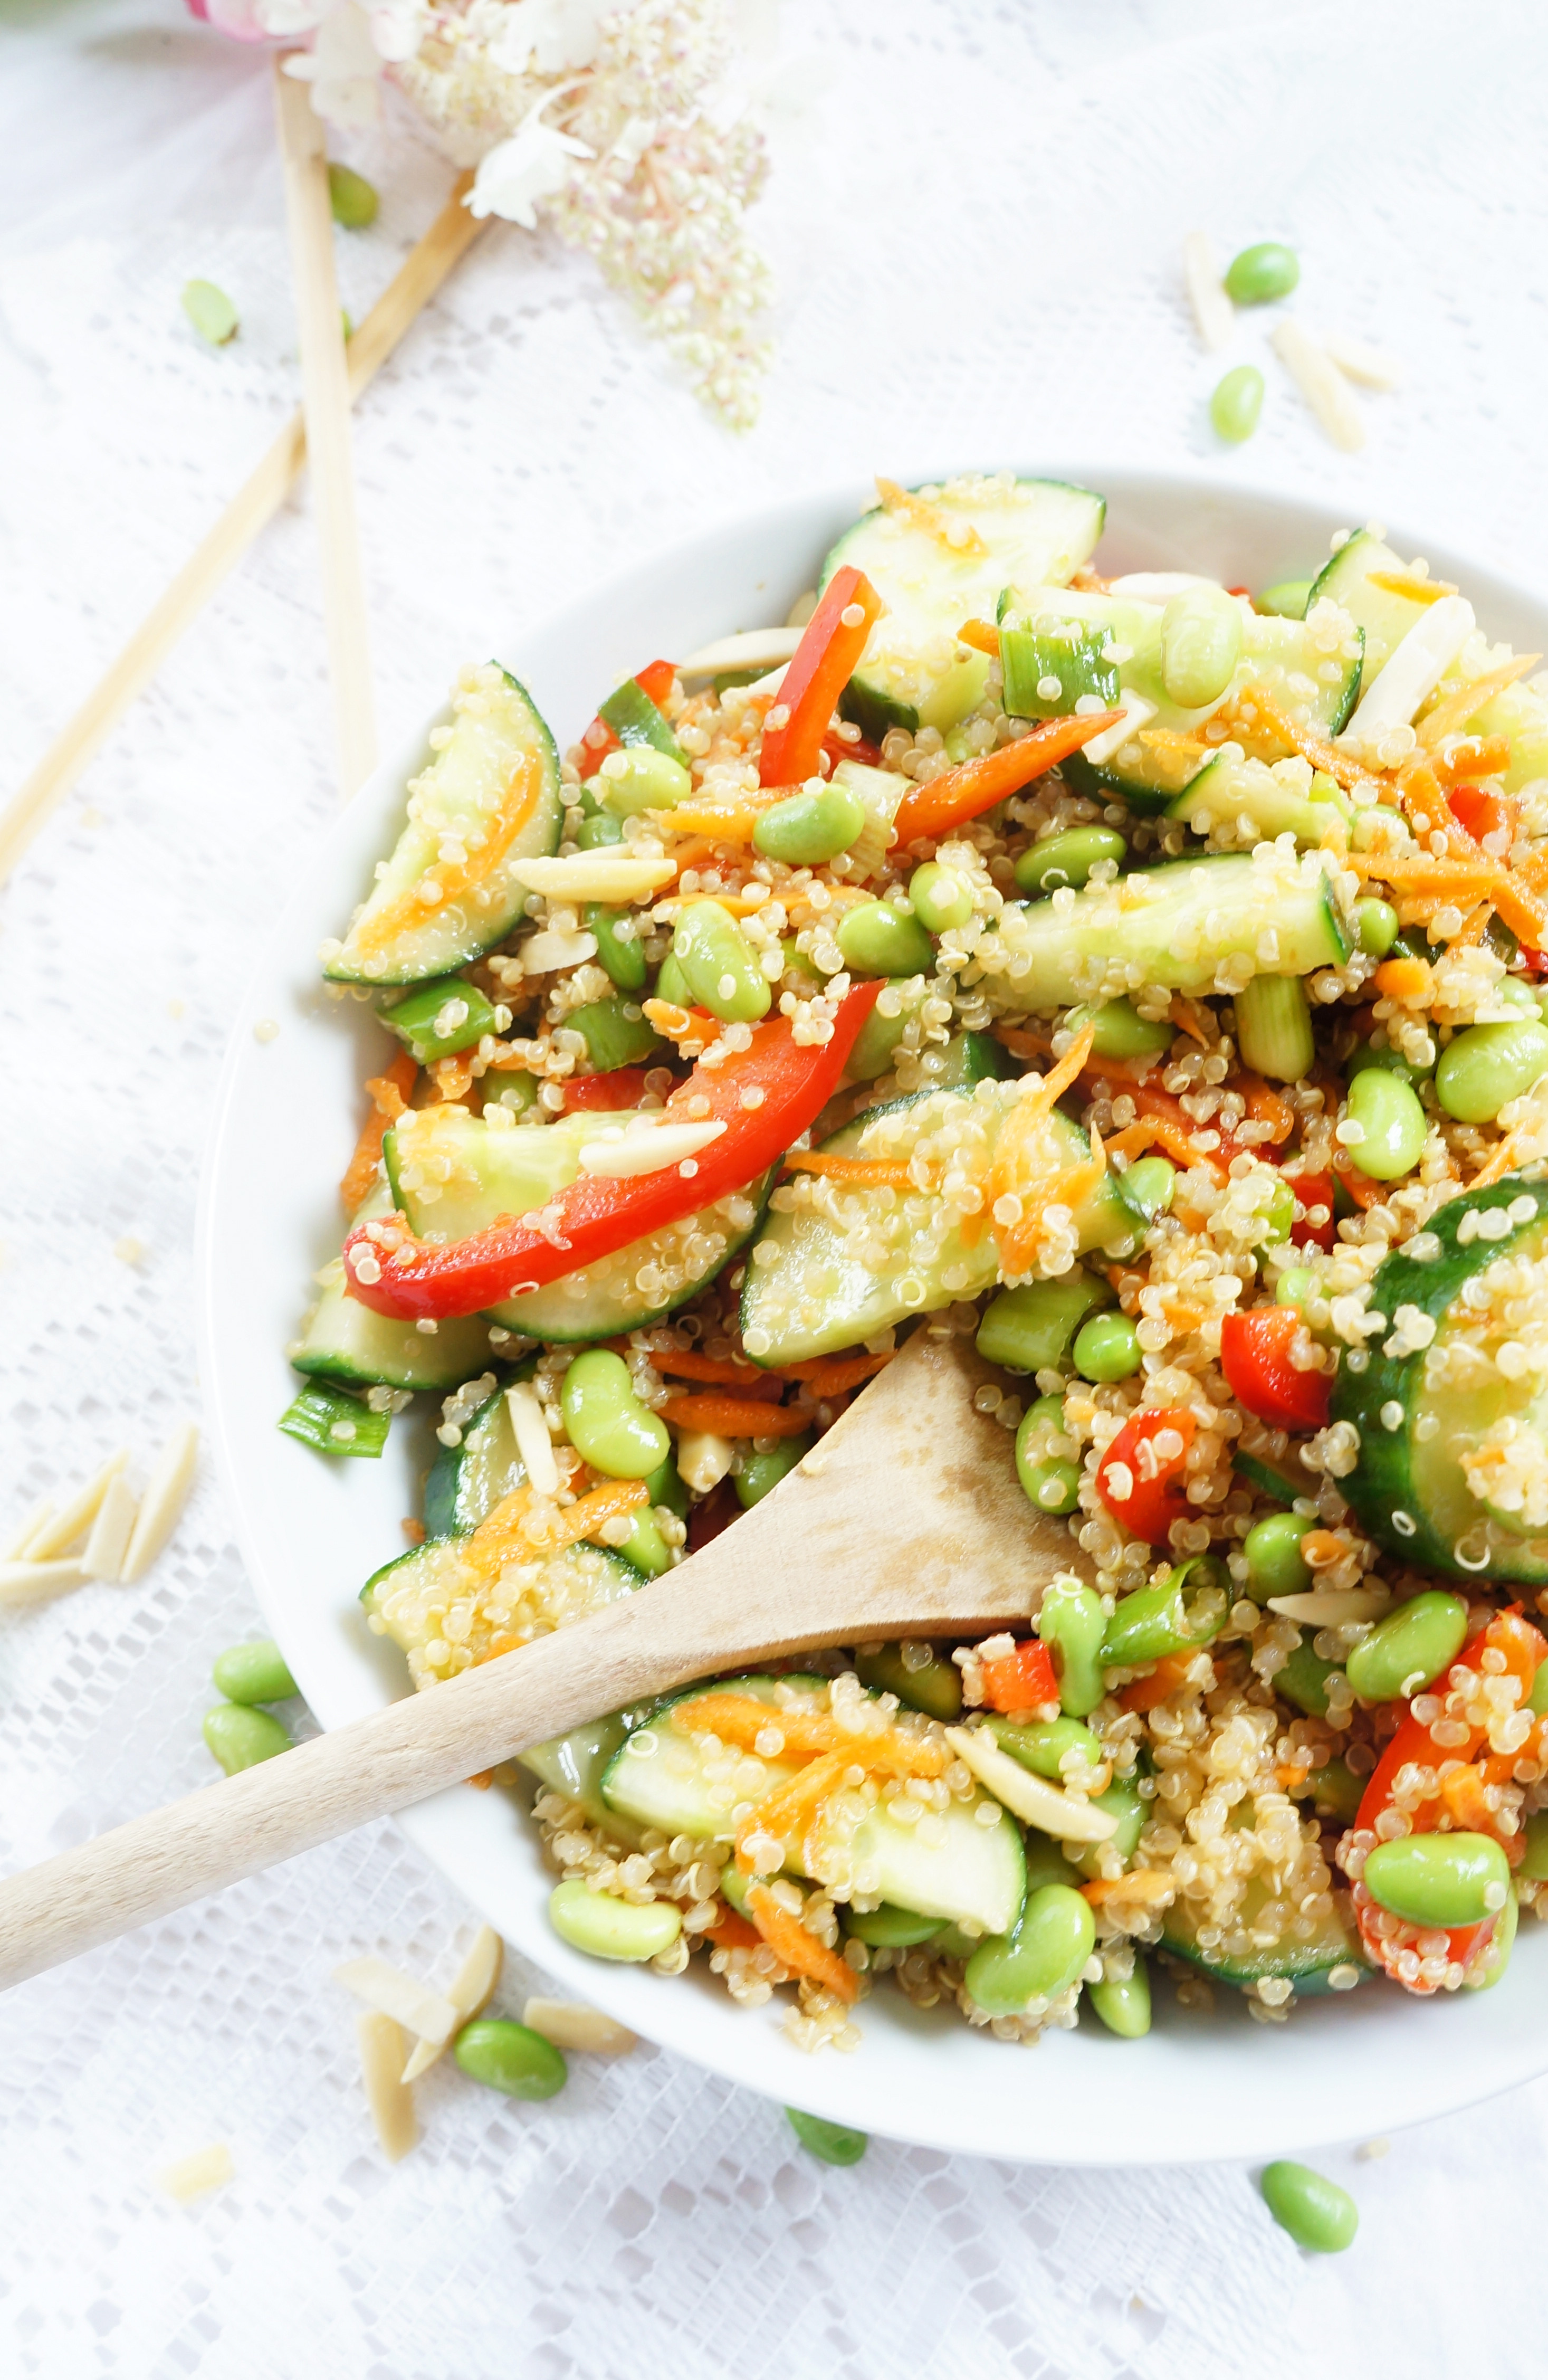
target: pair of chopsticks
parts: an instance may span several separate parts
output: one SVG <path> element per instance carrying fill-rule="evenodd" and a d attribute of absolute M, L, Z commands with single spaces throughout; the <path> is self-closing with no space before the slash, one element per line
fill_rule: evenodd
<path fill-rule="evenodd" d="M 375 735 L 364 593 L 357 536 L 349 410 L 484 226 L 462 203 L 472 176 L 460 176 L 446 204 L 350 340 L 343 341 L 333 262 L 332 213 L 321 125 L 312 112 L 306 86 L 276 70 L 277 102 L 299 322 L 304 400 L 226 510 L 132 635 L 104 675 L 0 816 L 0 882 L 4 881 L 39 830 L 217 587 L 276 514 L 307 461 L 310 463 L 321 547 L 329 655 L 337 710 L 343 792 L 352 794 L 375 760 Z"/>

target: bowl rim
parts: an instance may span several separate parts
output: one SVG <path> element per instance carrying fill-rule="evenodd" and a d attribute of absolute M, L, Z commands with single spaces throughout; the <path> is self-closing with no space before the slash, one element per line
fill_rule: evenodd
<path fill-rule="evenodd" d="M 536 1828 L 502 1796 L 456 1789 L 399 1816 L 407 1835 L 526 1957 L 641 2035 L 778 2101 L 797 2090 L 809 2111 L 918 2145 L 1022 2162 L 1092 2167 L 1192 2163 L 1280 2154 L 1364 2132 L 1388 2131 L 1471 2105 L 1548 2070 L 1548 2043 L 1516 2008 L 1526 1998 L 1521 1954 L 1496 1992 L 1463 1995 L 1445 2011 L 1377 1988 L 1298 2009 L 1291 2027 L 1260 2031 L 1238 2007 L 1204 2021 L 1172 2010 L 1143 2044 L 1113 2044 L 1092 2024 L 1046 2041 L 1030 2091 L 1022 2087 L 1023 2059 L 998 2070 L 994 2095 L 976 2090 L 989 2047 L 956 2017 L 918 2010 L 894 1988 L 862 2003 L 867 2038 L 857 2058 L 804 2057 L 770 2026 L 771 2012 L 735 2007 L 719 1984 L 599 1964 L 554 1937 L 540 1907 L 553 1880 L 538 1857 Z M 272 1101 L 252 1026 L 287 997 L 309 1027 L 336 1028 L 340 1011 L 320 998 L 313 961 L 295 969 L 296 937 L 354 848 L 377 852 L 441 704 L 373 772 L 349 807 L 296 856 L 293 893 L 263 941 L 236 1010 L 218 1083 L 200 1186 L 195 1239 L 199 1357 L 210 1436 L 256 1596 L 320 1724 L 336 1725 L 406 1689 L 374 1658 L 348 1692 L 319 1612 L 298 1621 L 282 1585 L 294 1558 L 260 1474 L 271 1452 L 248 1429 L 243 1368 L 258 1343 L 232 1320 L 236 1294 L 220 1257 L 226 1228 L 251 1196 L 241 1169 L 253 1163 L 260 1107 L 274 1126 L 290 1112 Z M 805 485 L 781 499 L 711 521 L 655 551 L 502 643 L 519 676 L 541 674 L 545 650 L 596 638 L 599 623 L 651 608 L 663 581 L 744 567 L 809 519 L 816 560 L 822 521 L 841 525 L 865 506 L 862 481 Z M 1147 515 L 1188 505 L 1201 543 L 1240 530 L 1249 544 L 1274 534 L 1325 547 L 1342 507 L 1188 466 L 1161 470 L 1076 461 L 1015 466 L 1020 476 L 1069 480 L 1102 493 L 1143 546 Z M 1440 574 L 1462 582 L 1481 614 L 1537 615 L 1539 642 L 1548 643 L 1548 604 L 1531 589 L 1433 541 L 1422 544 Z M 1288 2062 L 1308 2071 L 1268 2125 L 1254 2119 L 1252 2085 L 1279 2045 L 1317 2039 L 1346 2086 L 1343 2108 L 1312 2082 L 1316 2061 L 1298 2051 Z M 1115 2107 L 1102 2107 L 1107 2057 L 1146 2059 L 1144 2112 L 1131 2112 L 1141 2074 L 1124 2068 Z M 1438 2058 L 1422 2022 L 1462 2024 L 1472 2056 Z M 927 2048 L 929 2088 L 891 2103 L 886 2091 Z M 1196 2094 L 1202 2043 L 1205 2068 L 1248 2086 L 1242 2095 Z M 1083 2112 L 1064 2066 L 1079 2065 L 1099 2105 Z M 1516 2017 L 1504 2034 L 1480 2022 L 1489 2002 Z M 961 472 L 961 463 L 904 475 L 913 485 Z M 1373 2055 L 1372 2023 L 1407 2052 Z M 308 1176 L 308 1196 L 321 1206 L 327 1184 Z M 308 1481 L 318 1510 L 333 1484 Z M 1188 566 L 1174 556 L 1125 566 Z"/>

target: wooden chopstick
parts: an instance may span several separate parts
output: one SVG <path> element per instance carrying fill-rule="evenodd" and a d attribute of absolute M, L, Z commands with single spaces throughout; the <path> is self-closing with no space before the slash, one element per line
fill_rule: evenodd
<path fill-rule="evenodd" d="M 336 719 L 343 797 L 348 801 L 375 765 L 377 740 L 363 565 L 360 552 L 352 452 L 349 391 L 333 253 L 333 231 L 324 131 L 307 84 L 285 73 L 286 57 L 275 56 L 274 87 L 298 329 L 310 482 L 320 552 L 324 622 Z"/>
<path fill-rule="evenodd" d="M 276 514 L 302 469 L 308 453 L 304 418 L 299 410 L 293 415 L 230 504 L 132 635 L 101 680 L 0 816 L 0 883 L 4 881 L 55 806 L 68 792 L 124 712 L 147 685 L 209 598 Z M 469 172 L 459 177 L 447 202 L 347 344 L 346 354 L 350 396 L 357 399 L 484 227 L 462 202 L 473 178 Z"/>

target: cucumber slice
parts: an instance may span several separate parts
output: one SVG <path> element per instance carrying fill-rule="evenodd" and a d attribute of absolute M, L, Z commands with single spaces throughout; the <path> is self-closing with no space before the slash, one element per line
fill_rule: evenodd
<path fill-rule="evenodd" d="M 1233 748 L 1209 761 L 1168 806 L 1165 815 L 1207 838 L 1211 851 L 1248 849 L 1289 832 L 1302 847 L 1317 848 L 1330 826 L 1348 828 L 1351 808 L 1329 778 L 1313 778 L 1314 798 L 1303 794 L 1261 759 L 1244 759 Z M 1291 764 L 1303 777 L 1304 764 Z M 1329 787 L 1324 796 L 1315 790 Z"/>
<path fill-rule="evenodd" d="M 1548 1185 L 1516 1175 L 1445 1205 L 1427 1227 L 1439 1250 L 1428 1263 L 1397 1249 L 1382 1263 L 1373 1282 L 1372 1307 L 1392 1318 L 1412 1307 L 1435 1325 L 1433 1342 L 1409 1354 L 1387 1354 L 1395 1337 L 1371 1341 L 1369 1367 L 1357 1375 L 1342 1365 L 1333 1386 L 1332 1419 L 1352 1423 L 1360 1434 L 1360 1462 L 1340 1488 L 1368 1532 L 1415 1568 L 1540 1587 L 1548 1582 L 1548 1523 L 1533 1522 L 1514 1499 L 1513 1478 L 1526 1485 L 1548 1473 L 1548 1403 L 1542 1373 L 1529 1366 L 1513 1379 L 1497 1368 L 1494 1352 L 1508 1338 L 1535 1343 L 1531 1329 L 1506 1313 L 1507 1297 L 1531 1296 L 1548 1254 Z M 1397 1429 L 1387 1429 L 1382 1415 L 1395 1405 L 1402 1417 Z M 1484 1236 L 1479 1221 L 1497 1227 L 1505 1220 L 1500 1238 Z M 1460 1306 L 1465 1290 L 1481 1302 Z M 1472 1483 L 1496 1491 L 1481 1497 Z"/>
<path fill-rule="evenodd" d="M 492 662 L 483 670 L 466 673 L 454 695 L 451 738 L 410 784 L 407 820 L 369 897 L 323 971 L 333 980 L 386 985 L 413 983 L 448 974 L 501 942 L 523 912 L 526 891 L 510 875 L 510 862 L 551 854 L 557 847 L 564 819 L 559 759 L 552 736 L 521 685 Z M 467 854 L 462 860 L 441 858 L 448 838 Z M 440 886 L 434 901 L 423 898 L 424 888 Z"/>
<path fill-rule="evenodd" d="M 1059 481 L 969 476 L 916 492 L 941 520 L 971 533 L 961 548 L 903 512 L 870 511 L 840 539 L 824 562 L 820 586 L 848 564 L 865 572 L 889 609 L 872 630 L 864 658 L 844 697 L 843 710 L 871 735 L 889 726 L 950 728 L 976 706 L 987 677 L 988 658 L 957 639 L 968 618 L 994 618 L 999 591 L 1008 582 L 1060 585 L 1090 556 L 1102 531 L 1106 501 L 1090 492 Z"/>
<path fill-rule="evenodd" d="M 1007 906 L 998 928 L 1010 955 L 1008 980 L 1027 1010 L 1044 1011 L 1126 994 L 1135 963 L 1143 969 L 1143 980 L 1197 994 L 1212 993 L 1223 962 L 1240 954 L 1251 957 L 1262 972 L 1298 976 L 1346 962 L 1355 939 L 1334 873 L 1319 854 L 1306 853 L 1292 861 L 1266 846 L 1252 855 L 1202 856 L 1132 873 L 1110 885 L 1058 893 L 1040 903 Z M 1265 962 L 1264 937 L 1273 931 L 1274 958 Z"/>
<path fill-rule="evenodd" d="M 497 1130 L 454 1103 L 405 1114 L 384 1138 L 384 1153 L 393 1196 L 417 1232 L 436 1232 L 454 1241 L 543 1205 L 578 1176 L 580 1148 L 597 1135 L 600 1122 L 624 1123 L 628 1115 L 580 1113 L 546 1125 Z M 523 1335 L 567 1344 L 617 1335 L 659 1318 L 699 1293 L 757 1230 L 770 1176 L 607 1257 L 490 1309 L 489 1318 Z"/>
<path fill-rule="evenodd" d="M 488 1397 L 465 1426 L 460 1445 L 440 1447 L 426 1481 L 423 1503 L 423 1522 L 429 1540 L 470 1534 L 507 1494 L 525 1482 L 526 1475 L 518 1450 L 503 1389 Z"/>
<path fill-rule="evenodd" d="M 1299 1482 L 1288 1470 L 1258 1454 L 1249 1452 L 1239 1447 L 1232 1451 L 1232 1467 L 1248 1484 L 1288 1509 L 1299 1498 L 1312 1496 L 1312 1490 L 1310 1475 Z"/>
<path fill-rule="evenodd" d="M 546 1789 L 561 1793 L 578 1804 L 590 1821 L 632 1846 L 636 1845 L 643 1829 L 628 1818 L 610 1809 L 602 1798 L 601 1782 L 606 1770 L 624 1740 L 630 1722 L 626 1714 L 611 1714 L 524 1752 L 518 1760 Z"/>
<path fill-rule="evenodd" d="M 822 1182 L 816 1189 L 786 1185 L 750 1258 L 740 1309 L 745 1346 L 758 1363 L 777 1367 L 865 1342 L 907 1317 L 975 1296 L 999 1279 L 998 1248 L 987 1231 L 970 1248 L 934 1193 L 884 1191 Z M 820 1144 L 830 1154 L 908 1160 L 919 1149 L 953 1148 L 968 1117 L 982 1119 L 990 1152 L 1000 1124 L 1018 1099 L 1017 1084 L 981 1081 L 974 1092 L 925 1091 L 868 1111 Z M 1141 1226 L 1109 1173 L 1075 1217 L 1081 1251 L 1098 1246 L 1119 1256 L 1131 1248 Z M 1056 1108 L 1047 1121 L 1073 1163 L 1089 1152 L 1087 1135 Z"/>
<path fill-rule="evenodd" d="M 1243 1990 L 1267 1977 L 1290 1978 L 1299 1996 L 1314 1998 L 1331 1991 L 1329 1977 L 1333 1970 L 1353 1968 L 1360 1982 L 1371 1972 L 1353 1929 L 1335 1911 L 1319 1922 L 1310 1939 L 1283 1940 L 1266 1949 L 1247 1939 L 1257 1913 L 1271 1896 L 1268 1882 L 1256 1877 L 1246 1887 L 1240 1914 L 1228 1931 L 1226 1943 L 1202 1947 L 1198 1939 L 1200 1915 L 1185 1902 L 1175 1902 L 1163 1918 L 1162 1946 L 1213 1978 Z"/>
<path fill-rule="evenodd" d="M 1307 602 L 1308 613 L 1322 599 L 1336 601 L 1346 611 L 1364 637 L 1364 674 L 1367 684 L 1374 679 L 1395 649 L 1429 607 L 1424 601 L 1373 584 L 1372 573 L 1408 576 L 1408 566 L 1391 548 L 1366 529 L 1351 535 L 1313 581 Z"/>
<path fill-rule="evenodd" d="M 841 1803 L 816 1837 L 812 1873 L 866 1872 L 866 1893 L 926 1918 L 977 1924 L 986 1933 L 1004 1932 L 1013 1924 L 1024 1896 L 1025 1865 L 1020 1831 L 1007 1815 L 992 1827 L 979 1822 L 977 1811 L 989 1797 L 975 1792 L 971 1802 L 952 1802 L 937 1840 L 924 1840 L 919 1826 L 903 1826 L 880 1803 L 859 1817 Z M 603 1773 L 600 1794 L 607 1809 L 637 1825 L 722 1843 L 734 1840 L 736 1805 L 758 1799 L 796 1771 L 801 1764 L 742 1754 L 728 1775 L 724 1755 L 718 1757 L 714 1776 L 702 1746 L 670 1724 L 670 1706 L 627 1736 Z M 776 1681 L 756 1677 L 721 1681 L 726 1690 L 775 1703 Z M 800 1843 L 788 1844 L 788 1872 L 805 1874 Z"/>
<path fill-rule="evenodd" d="M 383 1631 L 405 1654 L 417 1687 L 429 1685 L 493 1654 L 564 1626 L 620 1599 L 641 1585 L 641 1573 L 610 1550 L 583 1542 L 551 1557 L 535 1553 L 531 1562 L 508 1564 L 499 1579 L 483 1578 L 466 1559 L 466 1538 L 449 1536 L 430 1540 L 379 1569 L 368 1581 L 359 1597 L 369 1616 L 381 1622 Z M 451 1645 L 452 1659 L 430 1662 L 426 1654 L 436 1644 Z M 447 1636 L 449 1624 L 461 1633 Z"/>
<path fill-rule="evenodd" d="M 340 1266 L 337 1278 L 327 1284 L 291 1362 L 299 1372 L 351 1385 L 373 1384 L 411 1390 L 449 1390 L 479 1372 L 490 1359 L 488 1324 L 477 1317 L 442 1321 L 433 1334 L 420 1332 L 415 1324 L 378 1315 L 346 1293 Z M 352 1220 L 350 1228 L 393 1209 L 393 1196 L 384 1179 L 371 1191 Z"/>

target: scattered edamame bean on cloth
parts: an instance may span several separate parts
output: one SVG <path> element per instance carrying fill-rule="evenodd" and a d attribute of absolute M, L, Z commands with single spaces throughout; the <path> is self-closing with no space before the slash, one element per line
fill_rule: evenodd
<path fill-rule="evenodd" d="M 780 1997 L 798 2044 L 855 2046 L 858 2005 L 883 1986 L 1011 2043 L 1091 2017 L 1122 2041 L 1146 2034 L 1155 1987 L 1201 2010 L 1229 1991 L 1269 2024 L 1314 1994 L 1488 1989 L 1548 1884 L 1548 695 L 1457 590 L 1366 529 L 1282 556 L 1264 592 L 1105 561 L 1099 493 L 1005 473 L 877 492 L 780 629 L 641 665 L 562 753 L 523 687 L 494 663 L 466 670 L 373 881 L 343 883 L 322 973 L 381 1017 L 340 1254 L 288 1353 L 305 1382 L 284 1421 L 296 1462 L 373 1459 L 415 1397 L 440 1400 L 439 1449 L 407 1547 L 362 1547 L 361 1626 L 393 1641 L 423 1689 L 636 1591 L 772 1493 L 914 1328 L 973 1337 L 996 1373 L 979 1391 L 1035 1516 L 1069 1530 L 1070 1564 L 1023 1629 L 974 1642 L 863 1644 L 698 1684 L 526 1754 L 559 1937 L 596 1959 L 708 1973 L 749 2010 Z M 233 1769 L 284 1748 L 273 1647 L 223 1656 L 211 1748 Z M 559 2051 L 469 2006 L 456 2055 L 469 2073 L 519 2096 L 557 2087 Z M 1353 2230 L 1342 2192 L 1283 2165 L 1263 2185 L 1279 2221 L 1314 2246 Z M 1228 285 L 1244 306 L 1293 286 L 1295 259 L 1268 243 L 1236 259 Z M 813 2154 L 851 2162 L 859 2137 L 792 2113 Z M 1250 374 L 1222 406 L 1222 434 L 1240 435 L 1262 397 Z"/>

